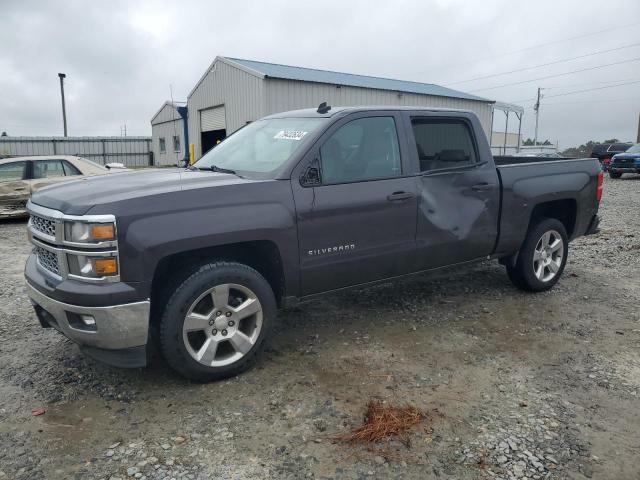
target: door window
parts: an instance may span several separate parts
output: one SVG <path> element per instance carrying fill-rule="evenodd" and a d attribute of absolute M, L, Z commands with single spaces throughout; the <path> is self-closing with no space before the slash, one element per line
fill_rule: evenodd
<path fill-rule="evenodd" d="M 26 162 L 22 161 L 17 162 L 7 163 L 0 165 L 0 183 L 7 182 L 18 181 L 24 179 L 25 170 Z"/>
<path fill-rule="evenodd" d="M 34 167 L 33 176 L 34 179 L 52 178 L 65 176 L 65 172 L 61 160 L 38 160 L 33 162 Z"/>
<path fill-rule="evenodd" d="M 462 121 L 441 119 L 437 120 L 413 118 L 412 125 L 420 166 L 420 172 L 472 165 L 477 162 L 473 140 L 468 125 Z"/>
<path fill-rule="evenodd" d="M 401 175 L 401 163 L 398 139 L 394 117 L 370 117 L 354 120 L 340 127 L 323 145 L 320 149 L 322 183 L 327 184 L 345 183 L 384 178 L 395 177 Z"/>
<path fill-rule="evenodd" d="M 82 175 L 82 174 L 74 165 L 69 162 L 65 160 L 62 161 L 62 162 L 65 175 L 67 176 L 71 176 Z"/>

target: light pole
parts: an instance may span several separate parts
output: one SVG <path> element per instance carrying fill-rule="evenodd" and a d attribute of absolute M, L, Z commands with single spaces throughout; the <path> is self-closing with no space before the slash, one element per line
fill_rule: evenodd
<path fill-rule="evenodd" d="M 65 105 L 64 86 L 64 78 L 67 76 L 63 73 L 58 73 L 58 74 L 60 81 L 61 94 L 62 104 L 63 126 L 64 126 L 64 137 L 67 137 L 67 132 L 66 109 Z"/>

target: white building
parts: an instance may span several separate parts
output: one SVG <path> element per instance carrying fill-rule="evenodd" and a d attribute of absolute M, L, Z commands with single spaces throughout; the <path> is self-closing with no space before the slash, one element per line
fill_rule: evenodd
<path fill-rule="evenodd" d="M 187 109 L 186 107 L 167 101 L 161 107 L 151 119 L 152 133 L 152 148 L 154 159 L 154 165 L 171 165 L 182 164 L 188 157 Z"/>
<path fill-rule="evenodd" d="M 195 145 L 195 160 L 222 139 L 245 124 L 270 114 L 296 109 L 316 107 L 323 102 L 335 106 L 390 105 L 452 108 L 471 110 L 477 114 L 487 135 L 491 133 L 493 101 L 437 85 L 327 71 L 224 57 L 217 57 L 188 95 L 188 140 Z M 154 130 L 154 152 L 156 143 L 156 134 Z"/>

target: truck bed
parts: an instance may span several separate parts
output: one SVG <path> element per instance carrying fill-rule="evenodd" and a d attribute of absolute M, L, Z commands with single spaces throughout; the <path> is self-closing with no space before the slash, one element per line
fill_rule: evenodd
<path fill-rule="evenodd" d="M 518 248 L 528 229 L 532 206 L 540 203 L 553 202 L 559 199 L 570 204 L 575 212 L 574 228 L 568 231 L 569 237 L 583 235 L 593 217 L 597 212 L 598 205 L 595 201 L 597 183 L 596 178 L 601 169 L 598 160 L 591 158 L 575 159 L 559 158 L 498 156 L 494 158 L 502 193 L 499 236 L 496 252 L 512 251 Z"/>

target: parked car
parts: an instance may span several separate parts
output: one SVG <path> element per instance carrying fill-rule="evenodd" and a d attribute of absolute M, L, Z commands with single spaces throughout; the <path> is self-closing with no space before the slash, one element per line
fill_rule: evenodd
<path fill-rule="evenodd" d="M 596 144 L 593 148 L 590 156 L 599 160 L 602 167 L 604 171 L 607 171 L 610 163 L 611 159 L 615 154 L 624 152 L 631 147 L 632 143 L 607 143 L 603 144 Z"/>
<path fill-rule="evenodd" d="M 536 153 L 518 152 L 513 155 L 513 156 L 518 157 L 531 157 L 552 158 L 565 158 L 560 154 L 556 152 L 540 152 Z"/>
<path fill-rule="evenodd" d="M 89 160 L 75 156 L 33 156 L 31 157 L 13 157 L 0 160 L 0 219 L 28 216 L 25 207 L 30 195 L 39 188 L 43 186 L 80 178 L 84 176 L 101 175 L 123 170 L 121 164 L 105 167 Z"/>
<path fill-rule="evenodd" d="M 323 108 L 282 113 L 252 122 L 224 140 L 188 169 L 161 169 L 107 176 L 42 188 L 30 200 L 28 233 L 35 250 L 28 258 L 25 271 L 29 295 L 42 326 L 56 328 L 95 358 L 119 366 L 140 367 L 147 363 L 147 345 L 156 340 L 169 365 L 184 376 L 201 381 L 232 376 L 250 367 L 273 327 L 278 308 L 347 288 L 394 280 L 402 276 L 490 258 L 500 260 L 516 287 L 533 292 L 548 290 L 558 281 L 567 261 L 570 240 L 597 231 L 603 174 L 596 159 L 555 160 L 533 159 L 531 163 L 512 165 L 505 161 L 494 162 L 484 131 L 476 115 L 466 111 L 393 107 L 377 108 Z"/>
<path fill-rule="evenodd" d="M 640 143 L 637 143 L 623 153 L 618 153 L 612 157 L 609 167 L 609 176 L 615 179 L 619 178 L 625 173 L 640 173 Z"/>

